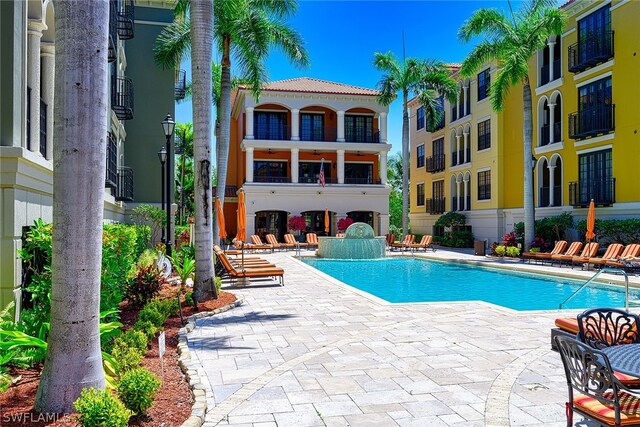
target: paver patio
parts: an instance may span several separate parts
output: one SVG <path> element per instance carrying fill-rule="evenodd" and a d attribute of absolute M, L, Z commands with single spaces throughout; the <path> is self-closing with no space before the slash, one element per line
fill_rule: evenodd
<path fill-rule="evenodd" d="M 235 309 L 197 321 L 196 328 L 188 335 L 189 347 L 199 362 L 198 372 L 206 388 L 208 408 L 205 426 L 355 426 L 565 426 L 564 406 L 567 390 L 559 356 L 549 348 L 550 331 L 558 311 L 518 312 L 481 302 L 402 304 L 390 304 L 345 285 L 285 254 L 263 255 L 285 269 L 285 286 L 253 284 L 249 287 L 229 289 L 245 302 Z M 427 256 L 465 258 L 463 254 L 443 251 Z M 575 315 L 577 311 L 563 311 L 563 315 Z"/>

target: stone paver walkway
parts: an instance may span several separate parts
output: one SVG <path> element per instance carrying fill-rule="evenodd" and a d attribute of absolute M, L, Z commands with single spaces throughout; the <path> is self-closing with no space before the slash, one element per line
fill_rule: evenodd
<path fill-rule="evenodd" d="M 351 426 L 355 427 L 396 426 L 565 426 L 564 406 L 567 390 L 559 356 L 549 348 L 550 329 L 558 312 L 518 312 L 483 303 L 390 304 L 349 287 L 309 267 L 287 254 L 263 255 L 285 269 L 285 286 L 258 284 L 229 290 L 245 300 L 241 306 L 213 317 L 198 320 L 195 329 L 188 335 L 189 347 L 199 364 L 198 372 L 206 389 L 208 408 L 205 426 L 263 427 L 280 426 Z M 434 256 L 464 258 L 464 255 L 437 251 Z"/>

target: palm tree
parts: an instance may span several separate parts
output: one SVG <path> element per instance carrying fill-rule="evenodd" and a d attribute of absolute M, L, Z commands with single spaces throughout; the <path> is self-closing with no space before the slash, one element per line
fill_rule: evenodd
<path fill-rule="evenodd" d="M 191 123 L 178 123 L 175 128 L 175 132 L 177 144 L 181 147 L 181 153 L 175 167 L 178 169 L 176 175 L 177 179 L 174 187 L 176 190 L 175 198 L 179 201 L 179 208 L 180 223 L 183 224 L 185 219 L 193 212 L 193 162 L 193 127 Z"/>
<path fill-rule="evenodd" d="M 85 2 L 62 0 L 56 3 L 56 47 L 55 68 L 56 72 L 55 101 L 54 166 L 51 316 L 48 349 L 35 403 L 35 410 L 41 413 L 74 413 L 73 403 L 80 395 L 82 388 L 104 388 L 105 380 L 102 365 L 99 328 L 104 178 L 106 170 L 106 143 L 109 106 L 107 56 L 109 6 L 107 1 Z"/>
<path fill-rule="evenodd" d="M 211 157 L 212 102 L 212 85 L 211 70 L 213 39 L 214 12 L 212 0 L 192 0 L 190 10 L 192 41 L 191 57 L 193 93 L 192 97 L 193 115 L 193 132 L 195 187 L 195 228 L 194 233 L 196 268 L 193 297 L 195 302 L 204 300 L 206 290 L 210 289 L 216 299 L 218 295 L 214 280 L 212 228 L 214 223 L 212 209 L 211 176 L 212 172 Z"/>
<path fill-rule="evenodd" d="M 556 7 L 554 0 L 531 0 L 514 14 L 512 10 L 510 19 L 497 10 L 484 8 L 477 10 L 459 30 L 459 37 L 466 42 L 477 36 L 484 36 L 484 40 L 474 48 L 462 64 L 460 71 L 461 75 L 466 78 L 475 74 L 482 66 L 491 61 L 497 61 L 499 67 L 494 80 L 491 84 L 489 94 L 493 109 L 501 112 L 504 107 L 504 101 L 511 87 L 522 84 L 523 106 L 523 133 L 524 155 L 523 163 L 524 181 L 524 197 L 525 251 L 535 238 L 533 195 L 532 183 L 533 179 L 532 130 L 532 103 L 528 61 L 540 49 L 544 48 L 550 36 L 562 34 L 565 20 L 563 12 Z"/>
<path fill-rule="evenodd" d="M 451 100 L 455 100 L 457 93 L 457 83 L 451 78 L 449 69 L 441 62 L 430 60 L 426 61 L 413 58 L 406 58 L 400 63 L 392 52 L 384 54 L 375 52 L 373 63 L 377 70 L 385 73 L 377 85 L 380 94 L 377 98 L 381 104 L 388 105 L 395 100 L 398 91 L 402 92 L 403 102 L 402 154 L 402 224 L 403 234 L 408 234 L 409 192 L 409 122 L 407 102 L 410 94 L 417 96 L 424 109 L 428 128 L 434 128 L 441 118 L 443 113 L 439 105 L 438 96 L 442 95 Z"/>

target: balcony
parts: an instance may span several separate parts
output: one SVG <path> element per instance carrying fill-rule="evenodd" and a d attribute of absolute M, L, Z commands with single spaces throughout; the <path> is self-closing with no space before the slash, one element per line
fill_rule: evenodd
<path fill-rule="evenodd" d="M 580 139 L 610 132 L 615 129 L 615 104 L 606 104 L 584 109 L 569 115 L 569 137 L 573 139 Z"/>
<path fill-rule="evenodd" d="M 118 177 L 117 168 L 117 143 L 112 133 L 108 132 L 107 135 L 106 167 L 105 186 L 109 188 L 117 188 L 117 181 Z"/>
<path fill-rule="evenodd" d="M 430 214 L 441 214 L 445 212 L 445 206 L 446 198 L 434 198 L 432 199 L 426 199 L 425 208 L 426 206 L 426 212 Z"/>
<path fill-rule="evenodd" d="M 110 63 L 114 62 L 117 58 L 117 39 L 118 29 L 117 22 L 118 18 L 117 5 L 117 0 L 110 0 L 109 25 L 109 29 L 108 52 L 108 62 Z"/>
<path fill-rule="evenodd" d="M 117 32 L 121 40 L 128 40 L 134 38 L 134 0 L 121 0 L 120 8 L 118 12 L 117 21 Z"/>
<path fill-rule="evenodd" d="M 561 185 L 553 186 L 554 190 L 553 205 L 550 204 L 550 187 L 539 187 L 539 200 L 538 207 L 558 206 L 562 206 L 561 193 Z"/>
<path fill-rule="evenodd" d="M 119 120 L 126 120 L 133 119 L 134 105 L 134 95 L 132 79 L 125 77 L 117 77 L 112 80 L 112 108 Z"/>
<path fill-rule="evenodd" d="M 614 57 L 614 31 L 606 31 L 606 32 L 588 37 L 568 47 L 568 70 L 573 73 L 578 73 Z"/>
<path fill-rule="evenodd" d="M 291 178 L 286 176 L 254 176 L 254 180 L 253 181 L 257 183 L 289 183 L 291 182 Z"/>
<path fill-rule="evenodd" d="M 47 110 L 48 106 L 41 98 L 40 103 L 40 126 L 39 147 L 39 151 L 42 156 L 46 158 L 47 146 Z"/>
<path fill-rule="evenodd" d="M 441 154 L 427 157 L 425 161 L 426 167 L 426 171 L 432 173 L 443 171 L 445 170 L 445 154 Z"/>
<path fill-rule="evenodd" d="M 264 126 L 258 125 L 254 127 L 254 138 L 260 140 L 289 140 L 290 138 L 289 129 L 285 126 Z"/>
<path fill-rule="evenodd" d="M 117 186 L 116 195 L 115 197 L 116 201 L 133 201 L 133 172 L 131 168 L 127 167 L 118 167 L 117 177 L 118 181 Z"/>
<path fill-rule="evenodd" d="M 236 197 L 237 195 L 237 187 L 234 185 L 226 185 L 225 190 L 225 197 Z M 213 185 L 212 190 L 212 197 L 216 197 L 217 195 L 217 187 Z"/>
<path fill-rule="evenodd" d="M 550 132 L 551 128 L 550 125 L 544 125 L 541 129 L 541 135 L 540 146 L 546 146 L 551 142 L 550 137 Z M 554 143 L 561 141 L 561 124 L 562 123 L 558 122 L 553 124 L 554 139 Z"/>
<path fill-rule="evenodd" d="M 351 132 L 347 129 L 345 129 L 345 142 L 370 143 L 380 143 L 380 136 L 379 132 L 368 131 L 364 132 Z"/>
<path fill-rule="evenodd" d="M 373 178 L 369 177 L 365 178 L 357 177 L 345 177 L 345 181 L 344 179 L 345 184 L 360 185 L 366 185 L 381 184 L 381 180 L 374 180 Z"/>
<path fill-rule="evenodd" d="M 615 201 L 615 178 L 608 179 L 578 181 L 569 183 L 569 204 L 575 207 L 587 207 L 593 198 L 595 206 L 611 206 Z"/>
<path fill-rule="evenodd" d="M 174 96 L 175 100 L 181 100 L 185 98 L 186 94 L 186 70 L 175 69 L 175 77 Z"/>

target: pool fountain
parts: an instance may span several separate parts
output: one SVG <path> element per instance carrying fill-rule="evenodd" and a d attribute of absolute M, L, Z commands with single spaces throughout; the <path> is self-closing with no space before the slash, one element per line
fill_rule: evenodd
<path fill-rule="evenodd" d="M 372 259 L 385 257 L 386 240 L 385 237 L 375 237 L 373 228 L 366 223 L 356 222 L 348 227 L 343 238 L 335 237 L 318 237 L 318 247 L 317 256 L 322 258 L 341 259 Z"/>

